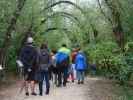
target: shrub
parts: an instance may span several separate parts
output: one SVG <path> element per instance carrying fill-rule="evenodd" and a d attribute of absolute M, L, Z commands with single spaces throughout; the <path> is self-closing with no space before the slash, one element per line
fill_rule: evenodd
<path fill-rule="evenodd" d="M 90 62 L 91 63 L 95 62 L 97 66 L 97 74 L 99 74 L 112 79 L 116 79 L 120 81 L 121 83 L 125 83 L 126 81 L 130 80 L 131 75 L 133 71 L 132 68 L 133 70 L 132 66 L 133 65 L 132 61 L 133 63 L 132 57 L 133 59 L 133 54 L 127 50 L 125 53 L 121 52 L 121 51 L 118 47 L 116 43 L 112 42 L 106 42 L 102 43 L 99 43 L 94 46 L 91 46 L 91 45 L 85 49 L 86 53 L 90 56 L 88 57 Z M 131 44 L 130 45 L 131 47 Z"/>

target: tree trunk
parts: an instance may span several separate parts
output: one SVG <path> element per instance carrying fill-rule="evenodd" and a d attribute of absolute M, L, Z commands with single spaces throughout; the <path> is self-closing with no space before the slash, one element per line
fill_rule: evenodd
<path fill-rule="evenodd" d="M 16 53 L 17 51 L 17 55 L 19 58 L 19 54 L 22 48 L 25 44 L 25 42 L 26 42 L 28 37 L 33 37 L 34 33 L 32 31 L 32 24 L 25 33 L 24 31 L 23 37 L 22 35 L 21 39 L 22 37 L 21 41 L 20 46 L 17 50 Z"/>
<path fill-rule="evenodd" d="M 13 17 L 12 17 L 9 25 L 6 32 L 5 31 L 5 36 L 2 48 L 1 47 L 0 58 L 0 63 L 4 68 L 5 66 L 6 59 L 7 55 L 7 52 L 9 48 L 11 40 L 11 34 L 14 29 L 15 26 L 18 18 L 20 15 L 21 11 L 24 6 L 26 0 L 19 0 L 17 1 L 18 3 L 17 7 L 13 14 Z"/>
<path fill-rule="evenodd" d="M 119 46 L 123 51 L 124 49 L 125 42 L 124 39 L 124 34 L 122 26 L 121 20 L 120 16 L 121 18 L 121 15 L 116 4 L 115 3 L 115 2 L 118 3 L 114 0 L 110 1 L 112 0 L 105 0 L 106 5 L 107 5 L 111 12 L 112 16 L 113 28 L 113 32 L 116 39 L 116 41 Z"/>
<path fill-rule="evenodd" d="M 124 36 L 123 29 L 121 24 L 119 12 L 118 14 L 117 12 L 115 16 L 116 20 L 117 20 L 115 25 L 113 29 L 113 32 L 116 39 L 117 44 L 118 42 L 119 48 L 120 46 L 123 51 L 124 49 L 124 43 L 125 45 L 124 40 Z"/>

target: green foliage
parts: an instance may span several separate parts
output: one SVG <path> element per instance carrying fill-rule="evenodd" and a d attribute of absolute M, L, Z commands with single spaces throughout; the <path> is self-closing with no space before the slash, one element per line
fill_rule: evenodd
<path fill-rule="evenodd" d="M 88 50 L 87 48 L 86 50 L 88 53 L 90 61 L 90 63 L 94 63 L 95 62 L 97 66 L 97 73 L 109 78 L 113 79 L 117 79 L 118 80 L 122 83 L 124 83 L 130 80 L 131 76 L 133 72 L 133 65 L 132 67 L 133 61 L 133 54 L 130 53 L 132 52 L 128 52 L 128 51 L 124 53 L 122 52 L 120 52 L 119 48 L 118 48 L 116 43 L 112 42 L 110 42 L 106 41 L 106 42 L 99 43 L 94 46 L 94 43 L 91 47 L 91 44 L 88 48 L 87 46 Z"/>
<path fill-rule="evenodd" d="M 97 72 L 107 77 L 116 79 L 122 82 L 129 81 L 132 73 L 133 57 L 133 30 L 132 32 L 133 26 L 133 22 L 132 18 L 133 14 L 132 10 L 133 6 L 132 4 L 132 0 L 119 0 L 119 4 L 117 4 L 116 0 L 111 0 L 117 7 L 121 15 L 121 21 L 124 33 L 125 33 L 125 42 L 127 42 L 125 46 L 125 52 L 121 52 L 117 45 L 113 36 L 112 30 L 112 26 L 101 12 L 96 2 L 91 3 L 91 1 L 83 1 L 86 2 L 81 4 L 82 0 L 79 0 L 79 5 L 84 10 L 84 14 L 74 7 L 71 7 L 67 4 L 59 5 L 55 5 L 58 6 L 45 11 L 42 10 L 56 0 L 50 0 L 36 0 L 28 0 L 25 4 L 24 8 L 21 12 L 20 11 L 21 15 L 18 19 L 13 31 L 11 35 L 12 40 L 10 44 L 10 48 L 8 49 L 7 64 L 7 69 L 12 70 L 16 70 L 16 60 L 19 53 L 18 51 L 22 45 L 22 41 L 25 36 L 25 34 L 31 26 L 30 32 L 34 32 L 33 37 L 35 40 L 35 45 L 39 47 L 44 41 L 47 41 L 51 49 L 58 49 L 62 43 L 66 43 L 70 47 L 75 46 L 73 45 L 77 44 L 81 45 L 89 58 L 90 63 L 97 63 Z M 16 0 L 0 0 L 0 14 L 1 12 L 0 19 L 0 48 L 3 43 L 3 39 L 11 18 L 16 8 Z M 46 19 L 48 15 L 49 16 L 56 12 L 63 12 L 61 11 L 69 13 L 76 17 L 79 21 L 79 23 L 74 20 L 65 17 L 60 15 L 48 18 L 47 23 L 41 23 L 42 19 Z M 110 12 L 103 2 L 100 2 L 104 12 L 106 13 L 107 17 L 111 17 Z M 49 28 L 63 28 L 67 29 L 66 31 L 62 30 L 53 30 L 46 33 L 44 32 Z M 94 31 L 92 28 L 91 23 L 98 32 L 98 35 L 95 39 L 94 35 Z"/>
<path fill-rule="evenodd" d="M 10 47 L 10 49 L 8 51 L 8 55 L 7 64 L 8 68 L 6 69 L 10 72 L 12 72 L 16 71 L 16 58 L 17 60 L 16 52 L 16 48 L 14 46 Z"/>

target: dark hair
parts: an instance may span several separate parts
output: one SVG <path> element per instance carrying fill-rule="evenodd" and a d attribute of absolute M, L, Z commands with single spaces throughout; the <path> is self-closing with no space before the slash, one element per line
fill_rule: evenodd
<path fill-rule="evenodd" d="M 44 43 L 41 45 L 41 49 L 48 49 L 48 47 L 46 43 Z"/>
<path fill-rule="evenodd" d="M 78 49 L 79 52 L 81 49 L 81 47 L 76 48 Z"/>
<path fill-rule="evenodd" d="M 67 47 L 67 45 L 66 44 L 62 44 L 62 47 Z"/>
<path fill-rule="evenodd" d="M 54 54 L 58 53 L 57 52 L 56 48 L 55 50 L 54 48 L 51 52 Z"/>

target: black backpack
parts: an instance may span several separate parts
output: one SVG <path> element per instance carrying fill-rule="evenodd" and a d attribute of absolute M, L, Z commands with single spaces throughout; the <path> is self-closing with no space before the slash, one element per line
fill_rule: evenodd
<path fill-rule="evenodd" d="M 48 64 L 50 59 L 50 55 L 48 51 L 49 50 L 47 50 L 43 49 L 45 50 L 40 50 L 40 63 L 43 64 Z"/>
<path fill-rule="evenodd" d="M 43 70 L 48 70 L 48 68 L 50 65 L 50 54 L 48 50 L 46 49 L 41 49 L 40 52 L 39 56 L 39 60 L 40 68 Z"/>

